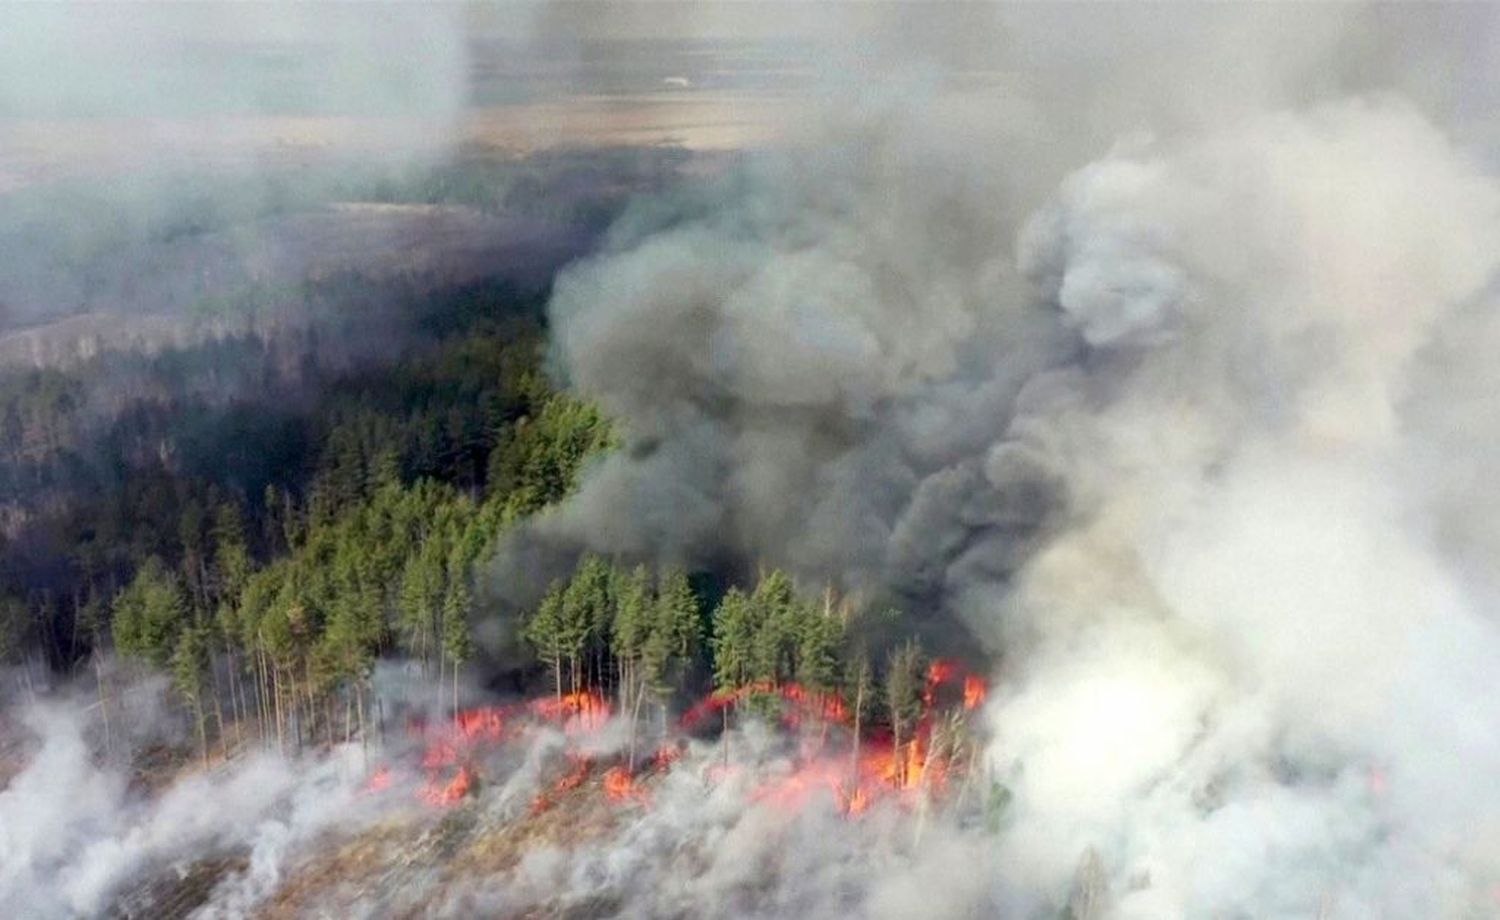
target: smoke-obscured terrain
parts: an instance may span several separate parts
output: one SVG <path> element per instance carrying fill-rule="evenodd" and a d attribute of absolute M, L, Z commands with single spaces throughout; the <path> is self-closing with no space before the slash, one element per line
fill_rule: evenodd
<path fill-rule="evenodd" d="M 1500 645 L 1495 371 L 1500 257 L 1500 19 L 1486 6 L 927 6 L 528 4 L 503 9 L 390 7 L 367 19 L 324 8 L 156 9 L 100 27 L 58 8 L 21 11 L 21 38 L 0 38 L 0 655 L 0 894 L 24 916 L 978 917 L 1486 917 L 1500 911 Z"/>

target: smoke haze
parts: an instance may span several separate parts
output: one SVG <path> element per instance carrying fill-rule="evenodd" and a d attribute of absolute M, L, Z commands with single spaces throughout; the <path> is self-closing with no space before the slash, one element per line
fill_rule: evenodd
<path fill-rule="evenodd" d="M 923 917 L 1463 917 L 1492 915 L 1500 876 L 1500 637 L 1494 473 L 1500 470 L 1500 412 L 1495 401 L 1500 213 L 1493 79 L 1500 33 L 1490 7 L 972 7 L 947 16 L 925 5 L 799 13 L 822 56 L 797 91 L 818 117 L 776 123 L 782 142 L 702 181 L 635 203 L 594 253 L 558 276 L 549 307 L 552 370 L 617 421 L 624 444 L 592 467 L 573 498 L 517 532 L 493 565 L 494 592 L 523 606 L 586 549 L 634 560 L 744 570 L 774 564 L 871 606 L 892 604 L 935 649 L 962 649 L 991 673 L 983 767 L 1011 796 L 997 829 L 887 808 L 850 823 L 827 801 L 789 815 L 760 806 L 747 790 L 788 755 L 751 726 L 729 738 L 750 771 L 742 785 L 705 782 L 717 749 L 695 748 L 655 789 L 656 803 L 573 845 L 537 845 L 502 879 L 406 878 L 406 909 L 450 916 L 523 916 L 563 908 L 616 916 Z M 93 769 L 68 717 L 55 718 L 34 761 L 0 793 L 0 896 L 36 904 L 38 917 L 96 913 L 160 841 L 219 840 L 194 817 L 202 798 L 238 817 L 228 842 L 259 854 L 211 908 L 242 915 L 283 877 L 276 841 L 342 825 L 353 787 L 333 781 L 341 751 L 315 766 L 249 763 L 221 788 L 183 787 L 140 813 L 118 776 Z M 356 62 L 437 54 L 424 79 L 391 96 L 361 65 L 330 105 L 360 107 L 365 94 L 445 118 L 458 50 L 426 19 L 406 47 L 353 40 Z M 550 47 L 589 30 L 564 6 L 524 22 L 527 36 Z M 0 103 L 54 106 L 96 98 L 92 85 L 64 79 L 45 92 L 0 92 Z M 533 776 L 519 768 L 514 785 L 481 793 L 496 821 L 532 792 Z M 343 892 L 323 906 L 375 917 L 387 903 Z M 649 5 L 613 14 L 625 35 L 653 17 Z M 745 26 L 722 9 L 697 21 L 712 34 Z"/>

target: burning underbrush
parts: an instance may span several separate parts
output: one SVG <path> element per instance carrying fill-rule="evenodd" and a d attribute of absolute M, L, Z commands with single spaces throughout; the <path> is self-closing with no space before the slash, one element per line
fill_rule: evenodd
<path fill-rule="evenodd" d="M 397 816 L 321 851 L 281 885 L 259 915 L 292 918 L 322 912 L 360 913 L 378 906 L 382 916 L 614 916 L 663 910 L 655 891 L 646 909 L 618 863 L 626 854 L 655 861 L 650 873 L 708 877 L 730 872 L 745 909 L 774 894 L 801 837 L 835 839 L 842 848 L 914 846 L 926 823 L 976 828 L 987 804 L 978 784 L 977 751 L 969 724 L 984 695 L 984 682 L 944 661 L 928 669 L 923 710 L 910 738 L 897 745 L 888 730 L 856 733 L 850 706 L 833 694 L 812 694 L 797 685 L 755 685 L 709 696 L 671 722 L 658 717 L 636 727 L 604 696 L 587 691 L 510 704 L 467 709 L 441 721 L 408 721 L 409 751 L 373 768 L 361 794 L 398 803 Z M 743 863 L 726 855 L 753 839 L 757 854 Z M 704 907 L 688 892 L 677 892 L 687 909 Z"/>
<path fill-rule="evenodd" d="M 621 715 L 606 697 L 589 689 L 511 704 L 462 709 L 443 721 L 408 720 L 407 733 L 417 747 L 415 770 L 397 763 L 381 764 L 371 775 L 365 789 L 372 794 L 388 794 L 393 788 L 413 785 L 418 799 L 434 807 L 454 806 L 478 794 L 482 786 L 514 770 L 518 759 L 547 738 L 555 752 L 545 772 L 555 777 L 535 794 L 529 808 L 534 815 L 549 810 L 560 796 L 596 780 L 602 798 L 615 805 L 649 805 L 651 778 L 675 770 L 691 750 L 703 761 L 704 781 L 718 784 L 747 771 L 757 775 L 751 799 L 795 810 L 815 795 L 831 795 L 841 813 L 855 817 L 883 799 L 910 806 L 916 799 L 948 796 L 974 769 L 979 749 L 972 742 L 968 717 L 985 700 L 986 681 L 945 660 L 936 660 L 928 667 L 921 709 L 906 738 L 898 738 L 888 725 L 871 730 L 851 717 L 849 705 L 836 693 L 813 693 L 797 684 L 758 683 L 708 695 L 668 725 L 663 711 L 657 724 L 643 727 Z M 777 768 L 767 771 L 740 758 L 730 726 L 751 719 L 775 727 Z M 412 783 L 396 782 L 402 771 Z"/>
<path fill-rule="evenodd" d="M 916 859 L 914 841 L 939 824 L 977 835 L 994 798 L 980 779 L 973 722 L 984 682 L 941 660 L 927 669 L 919 713 L 899 741 L 886 721 L 858 717 L 862 709 L 832 693 L 815 693 L 795 684 L 756 684 L 710 695 L 673 718 L 662 705 L 624 707 L 592 690 L 467 709 L 432 719 L 394 713 L 399 729 L 294 756 L 247 749 L 203 763 L 185 745 L 145 783 L 97 750 L 94 728 L 83 715 L 37 714 L 26 721 L 34 742 L 0 795 L 6 813 L 33 815 L 37 835 L 0 839 L 14 859 L 0 881 L 42 916 L 72 915 L 167 918 L 353 916 L 596 916 L 690 914 L 719 896 L 708 892 L 635 890 L 620 873 L 621 859 L 649 859 L 640 875 L 720 879 L 753 915 L 765 899 L 801 889 L 780 887 L 783 876 L 808 871 L 792 854 L 836 840 L 842 872 L 872 859 Z M 798 897 L 822 898 L 843 889 L 808 877 Z"/>

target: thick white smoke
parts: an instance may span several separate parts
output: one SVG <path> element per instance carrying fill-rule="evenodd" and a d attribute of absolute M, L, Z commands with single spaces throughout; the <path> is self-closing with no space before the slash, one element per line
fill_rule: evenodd
<path fill-rule="evenodd" d="M 942 813 L 917 815 L 884 800 L 854 821 L 840 812 L 831 788 L 813 788 L 795 808 L 766 798 L 763 793 L 798 770 L 785 736 L 755 724 L 724 738 L 735 752 L 726 764 L 721 743 L 694 743 L 670 772 L 648 784 L 649 803 L 586 811 L 560 836 L 537 834 L 530 838 L 512 870 L 492 875 L 477 873 L 451 880 L 438 898 L 425 891 L 420 897 L 439 917 L 563 915 L 654 917 L 869 917 L 896 920 L 930 908 L 935 897 L 945 915 L 991 915 L 1004 905 L 992 883 L 990 837 L 978 827 L 960 827 Z M 388 905 L 366 905 L 372 916 Z"/>
<path fill-rule="evenodd" d="M 105 758 L 89 728 L 91 720 L 77 705 L 56 701 L 14 707 L 33 748 L 21 770 L 0 791 L 0 896 L 10 917 L 43 918 L 146 915 L 165 908 L 144 894 L 133 904 L 130 891 L 145 879 L 182 874 L 201 859 L 221 858 L 234 861 L 230 869 L 210 883 L 194 916 L 242 917 L 277 888 L 295 860 L 306 855 L 308 843 L 333 827 L 352 832 L 393 803 L 360 794 L 366 775 L 365 755 L 357 745 L 341 747 L 324 756 L 295 761 L 263 751 L 181 777 L 157 792 L 138 784 L 151 780 Z M 115 719 L 126 718 L 126 731 L 148 738 L 154 703 L 164 688 L 158 684 L 135 688 L 136 700 L 122 710 L 117 700 Z"/>
<path fill-rule="evenodd" d="M 1310 91 L 1241 94 L 1196 129 L 1180 117 L 1158 141 L 1136 133 L 1070 175 L 1023 221 L 1016 204 L 1035 200 L 1035 143 L 1002 127 L 945 122 L 940 101 L 859 109 L 795 155 L 754 166 L 662 230 L 619 229 L 613 252 L 566 275 L 552 304 L 559 368 L 622 421 L 628 449 L 603 461 L 575 499 L 534 535 L 629 554 L 761 560 L 907 598 L 914 623 L 958 615 L 998 661 L 989 760 L 1015 797 L 986 865 L 987 899 L 1025 912 L 1061 906 L 1083 864 L 1097 867 L 1106 912 L 1120 916 L 1465 916 L 1492 913 L 1500 865 L 1500 803 L 1486 781 L 1500 766 L 1494 544 L 1487 485 L 1497 427 L 1487 384 L 1496 304 L 1489 288 L 1500 258 L 1500 189 L 1479 151 L 1452 140 L 1484 132 L 1438 126 L 1452 111 L 1390 79 L 1375 93 L 1346 93 L 1362 72 L 1351 52 Z M 960 916 L 973 902 L 936 896 L 926 912 Z"/>
<path fill-rule="evenodd" d="M 1433 508 L 1411 486 L 1408 394 L 1425 386 L 1416 357 L 1443 324 L 1481 298 L 1496 267 L 1497 189 L 1422 119 L 1398 104 L 1355 103 L 1263 118 L 1197 144 L 1114 156 L 1077 174 L 1023 237 L 1022 263 L 1097 351 L 1129 358 L 1087 406 L 1065 395 L 1025 414 L 1024 425 L 1070 485 L 1072 525 L 1052 540 L 1004 591 L 978 591 L 967 607 L 972 621 L 999 623 L 1007 646 L 1008 677 L 992 710 L 992 757 L 1014 776 L 1017 809 L 1005 850 L 1018 884 L 1059 884 L 1071 874 L 1083 846 L 1097 847 L 1114 877 L 1120 916 L 1223 915 L 1447 916 L 1472 907 L 1495 876 L 1494 823 L 1500 805 L 1480 778 L 1500 765 L 1495 679 L 1484 666 L 1500 649 L 1492 617 L 1433 538 Z"/>

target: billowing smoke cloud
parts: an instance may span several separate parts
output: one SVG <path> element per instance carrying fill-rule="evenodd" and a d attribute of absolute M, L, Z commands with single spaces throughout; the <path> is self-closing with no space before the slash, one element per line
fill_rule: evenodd
<path fill-rule="evenodd" d="M 1081 845 L 1099 845 L 1122 890 L 1133 877 L 1151 880 L 1118 902 L 1123 916 L 1305 913 L 1449 915 L 1497 870 L 1483 830 L 1498 803 L 1464 776 L 1483 775 L 1500 755 L 1485 666 L 1499 640 L 1484 601 L 1432 539 L 1433 509 L 1411 486 L 1410 395 L 1428 384 L 1414 360 L 1438 329 L 1480 297 L 1496 267 L 1497 189 L 1421 118 L 1397 104 L 1354 103 L 1265 119 L 1175 150 L 1116 155 L 1077 174 L 1023 236 L 1021 263 L 1097 354 L 1128 358 L 1128 367 L 1076 373 L 1059 398 L 1023 413 L 1029 431 L 1050 435 L 1049 461 L 1069 485 L 1072 525 L 1051 541 L 1005 589 L 976 590 L 964 603 L 972 622 L 994 621 L 1007 641 L 1010 689 L 992 709 L 993 757 L 1015 776 L 1018 811 L 1007 851 L 1032 883 L 1071 874 Z M 1097 398 L 1081 405 L 1072 395 L 1103 380 Z"/>
<path fill-rule="evenodd" d="M 566 274 L 552 304 L 558 370 L 620 420 L 628 446 L 595 468 L 576 498 L 530 534 L 540 544 L 698 562 L 763 560 L 905 601 L 915 624 L 959 616 L 997 662 L 989 761 L 1016 796 L 986 875 L 992 896 L 1023 912 L 1063 902 L 1081 864 L 1095 867 L 1107 912 L 1121 916 L 1453 916 L 1492 910 L 1500 804 L 1483 779 L 1500 767 L 1492 525 L 1486 486 L 1495 428 L 1489 390 L 1500 189 L 1472 141 L 1487 129 L 1451 119 L 1470 107 L 1410 77 L 1415 63 L 1443 56 L 1422 40 L 1406 44 L 1381 18 L 1340 15 L 1286 67 L 1216 82 L 1212 69 L 1120 63 L 1122 78 L 1166 71 L 1188 86 L 1152 106 L 1099 113 L 1095 123 L 1146 129 L 1163 115 L 1163 135 L 1126 134 L 1106 152 L 1079 141 L 1089 132 L 1034 135 L 1049 119 L 1007 121 L 1026 101 L 996 103 L 1000 122 L 954 119 L 950 96 L 917 92 L 849 108 L 794 154 L 762 160 L 675 213 L 618 227 L 611 252 Z M 1058 137 L 1057 157 L 1076 169 L 1061 182 L 1037 154 Z M 1276 46 L 1280 28 L 1256 16 L 1252 51 Z M 1226 49 L 1236 33 L 1210 30 L 1194 47 Z M 1464 17 L 1442 13 L 1417 34 L 1440 34 Z M 1476 64 L 1468 49 L 1448 59 L 1458 70 Z M 1198 117 L 1222 89 L 1222 110 Z"/>
<path fill-rule="evenodd" d="M 983 452 L 1002 437 L 1018 393 L 1031 376 L 1076 352 L 1078 344 L 1044 304 L 1030 302 L 1006 241 L 1015 223 L 1010 176 L 974 166 L 974 132 L 951 135 L 948 109 L 911 115 L 923 95 L 908 96 L 864 104 L 790 156 L 761 159 L 705 197 L 689 202 L 669 229 L 617 227 L 613 254 L 564 273 L 552 304 L 557 358 L 569 381 L 622 421 L 630 444 L 584 483 L 579 497 L 544 526 L 550 533 L 583 534 L 599 550 L 701 564 L 729 554 L 747 563 L 769 560 L 861 590 L 893 585 L 919 598 L 942 588 L 949 565 L 1006 569 L 1016 558 L 1016 544 L 1050 507 L 1044 474 L 1022 452 L 986 471 Z M 986 483 L 991 475 L 1015 484 L 1002 495 Z"/>

